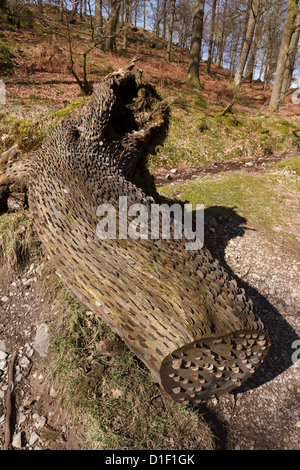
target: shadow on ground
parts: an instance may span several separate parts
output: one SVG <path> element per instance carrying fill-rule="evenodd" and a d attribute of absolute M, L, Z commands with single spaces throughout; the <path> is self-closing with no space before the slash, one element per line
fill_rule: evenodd
<path fill-rule="evenodd" d="M 238 395 L 250 390 L 254 389 L 274 379 L 293 365 L 292 358 L 293 351 L 292 346 L 293 342 L 299 339 L 294 329 L 272 304 L 261 293 L 238 276 L 235 273 L 227 263 L 225 257 L 225 249 L 230 240 L 235 238 L 244 236 L 246 230 L 254 230 L 246 227 L 247 220 L 239 215 L 234 208 L 219 206 L 213 206 L 205 210 L 205 245 L 237 283 L 239 287 L 245 289 L 245 295 L 252 300 L 255 313 L 260 317 L 268 333 L 271 342 L 271 346 L 263 363 L 257 370 L 254 375 L 241 386 L 230 393 L 234 399 Z M 219 417 L 208 404 L 199 405 L 199 411 L 211 428 L 215 437 L 215 444 L 216 448 L 221 450 L 227 448 L 228 424 Z"/>

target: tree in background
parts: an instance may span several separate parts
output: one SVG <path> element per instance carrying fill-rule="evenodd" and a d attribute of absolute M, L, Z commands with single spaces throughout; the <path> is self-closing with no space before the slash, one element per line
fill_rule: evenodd
<path fill-rule="evenodd" d="M 209 42 L 208 55 L 206 72 L 208 73 L 206 74 L 210 74 L 211 65 L 212 61 L 213 44 L 214 38 L 215 28 L 216 14 L 217 0 L 213 0 L 212 6 L 211 19 L 210 31 Z"/>
<path fill-rule="evenodd" d="M 292 53 L 291 48 L 292 40 L 296 27 L 296 21 L 299 8 L 299 0 L 289 0 L 288 7 L 285 24 L 283 32 L 279 55 L 278 58 L 274 83 L 272 94 L 269 106 L 269 110 L 272 112 L 277 112 L 279 108 L 280 103 L 282 100 L 282 93 L 284 93 L 283 86 L 285 73 L 286 69 L 290 68 L 289 52 L 290 54 L 290 58 Z M 295 46 L 295 48 L 298 44 L 298 40 Z M 290 76 L 290 72 L 288 72 Z"/>
<path fill-rule="evenodd" d="M 172 39 L 174 27 L 174 18 L 175 14 L 176 0 L 171 0 L 171 5 L 170 18 L 168 35 L 167 50 L 166 55 L 166 59 L 169 63 L 170 59 L 171 49 L 172 43 Z"/>
<path fill-rule="evenodd" d="M 256 23 L 259 12 L 260 4 L 261 0 L 250 0 L 250 7 L 249 5 L 250 11 L 249 18 L 246 30 L 245 39 L 244 39 L 239 61 L 235 75 L 234 81 L 236 88 L 240 87 L 242 80 L 243 74 L 248 57 L 251 47 L 253 40 Z"/>
<path fill-rule="evenodd" d="M 201 87 L 199 76 L 199 67 L 201 54 L 201 50 L 203 34 L 203 26 L 204 12 L 205 0 L 195 0 L 194 10 L 194 14 L 191 39 L 190 56 L 187 83 L 191 86 L 198 88 L 202 88 Z"/>

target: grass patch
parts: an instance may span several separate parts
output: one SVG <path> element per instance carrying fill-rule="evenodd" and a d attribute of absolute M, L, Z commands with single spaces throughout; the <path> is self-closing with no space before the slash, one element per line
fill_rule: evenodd
<path fill-rule="evenodd" d="M 247 174 L 242 172 L 230 172 L 202 178 L 199 182 L 190 183 L 182 185 L 174 185 L 160 188 L 160 192 L 167 197 L 180 199 L 195 204 L 203 204 L 206 208 L 215 206 L 234 207 L 238 214 L 247 219 L 248 223 L 269 233 L 278 233 L 286 239 L 296 243 L 300 242 L 297 232 L 297 226 L 294 222 L 299 214 L 299 208 L 295 203 L 298 199 L 300 184 L 299 179 L 284 173 Z"/>
<path fill-rule="evenodd" d="M 45 272 L 41 288 L 48 293 L 50 299 L 63 307 L 64 312 L 56 323 L 49 326 L 52 338 L 52 348 L 51 357 L 45 365 L 50 380 L 57 386 L 63 404 L 72 418 L 73 425 L 85 426 L 89 431 L 81 445 L 92 449 L 113 450 L 164 449 L 212 449 L 214 446 L 212 432 L 197 410 L 175 404 L 153 381 L 147 368 L 126 347 L 121 355 L 109 357 L 98 355 L 97 345 L 100 341 L 118 337 L 95 315 L 87 314 L 86 309 L 79 304 L 56 276 Z"/>
<path fill-rule="evenodd" d="M 85 96 L 75 100 L 65 108 L 57 111 L 50 111 L 45 107 L 46 102 L 35 95 L 32 95 L 32 102 L 36 103 L 36 108 L 32 107 L 30 113 L 27 112 L 27 108 L 9 113 L 4 113 L 0 114 L 0 133 L 6 135 L 6 138 L 0 142 L 0 151 L 4 151 L 17 143 L 22 151 L 28 152 L 39 148 L 45 139 L 58 124 L 61 119 L 69 115 L 75 109 L 83 104 L 87 99 Z M 29 117 L 20 117 L 20 115 L 29 115 Z M 42 101 L 44 106 L 39 105 Z"/>
<path fill-rule="evenodd" d="M 176 93 L 172 110 L 168 135 L 163 146 L 159 146 L 155 155 L 149 157 L 149 167 L 153 170 L 164 167 L 170 168 L 183 167 L 194 167 L 205 166 L 218 161 L 235 159 L 244 160 L 262 156 L 267 156 L 281 152 L 297 152 L 300 147 L 300 140 L 297 136 L 296 126 L 277 116 L 271 118 L 259 117 L 246 117 L 235 112 L 221 116 L 210 107 L 201 96 L 195 93 Z"/>
<path fill-rule="evenodd" d="M 278 169 L 281 169 L 290 171 L 296 173 L 299 177 L 300 175 L 300 155 L 298 156 L 296 156 L 285 159 L 281 161 L 276 165 Z"/>
<path fill-rule="evenodd" d="M 14 213 L 0 215 L 0 259 L 3 266 L 10 271 L 18 269 L 25 266 L 37 252 L 39 245 L 34 232 L 31 219 L 28 216 L 26 212 L 21 211 Z"/>

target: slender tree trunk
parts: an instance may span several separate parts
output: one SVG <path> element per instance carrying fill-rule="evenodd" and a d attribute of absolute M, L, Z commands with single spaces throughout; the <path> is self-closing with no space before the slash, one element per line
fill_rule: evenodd
<path fill-rule="evenodd" d="M 95 38 L 97 42 L 99 41 L 102 35 L 103 31 L 103 26 L 102 7 L 102 0 L 96 0 L 95 3 Z"/>
<path fill-rule="evenodd" d="M 250 0 L 251 3 L 250 8 L 250 14 L 246 32 L 246 34 L 241 53 L 240 58 L 234 80 L 236 87 L 240 87 L 242 80 L 244 70 L 253 40 L 257 17 L 260 5 L 260 0 Z"/>
<path fill-rule="evenodd" d="M 127 49 L 128 39 L 128 28 L 130 16 L 130 0 L 125 0 L 125 16 L 124 29 L 124 33 L 123 48 L 126 52 Z"/>
<path fill-rule="evenodd" d="M 272 112 L 276 112 L 278 111 L 281 99 L 282 88 L 284 77 L 287 59 L 287 54 L 288 54 L 291 42 L 295 27 L 295 23 L 298 11 L 299 0 L 289 0 L 288 9 L 284 28 L 282 38 L 280 50 L 278 59 L 274 84 L 271 98 L 269 106 L 269 110 Z"/>
<path fill-rule="evenodd" d="M 143 26 L 145 30 L 146 28 L 146 0 L 144 0 L 143 5 Z"/>
<path fill-rule="evenodd" d="M 206 70 L 207 74 L 210 74 L 210 72 L 212 61 L 212 57 L 213 45 L 215 30 L 215 20 L 216 14 L 217 0 L 213 0 L 212 8 L 212 12 L 210 29 L 209 46 L 208 55 L 207 66 Z"/>
<path fill-rule="evenodd" d="M 263 18 L 261 9 L 261 5 L 260 3 L 258 14 L 256 29 L 256 32 L 255 32 L 253 45 L 251 49 L 250 57 L 248 62 L 245 74 L 245 78 L 251 82 L 253 81 L 253 79 L 255 64 L 257 54 L 259 43 L 261 39 L 263 27 Z"/>
<path fill-rule="evenodd" d="M 167 0 L 163 0 L 162 15 L 162 37 L 165 41 L 166 38 L 167 24 Z"/>
<path fill-rule="evenodd" d="M 298 6 L 298 12 L 295 25 L 294 32 L 293 32 L 288 52 L 286 62 L 281 92 L 281 100 L 285 100 L 284 99 L 290 88 L 295 65 L 298 44 L 300 36 L 300 6 Z"/>
<path fill-rule="evenodd" d="M 106 26 L 106 34 L 105 49 L 108 51 L 115 53 L 117 49 L 116 48 L 116 41 L 117 27 L 120 10 L 121 4 L 120 0 L 112 0 L 111 5 L 111 10 Z"/>
<path fill-rule="evenodd" d="M 219 50 L 219 55 L 218 59 L 217 66 L 220 67 L 223 61 L 224 50 L 225 48 L 226 37 L 227 17 L 226 19 L 227 12 L 228 0 L 225 0 L 225 3 L 223 9 L 223 15 L 222 28 L 220 41 Z"/>
<path fill-rule="evenodd" d="M 203 28 L 204 8 L 205 0 L 195 0 L 194 13 L 191 42 L 190 55 L 187 83 L 191 86 L 201 88 L 199 77 L 199 65 L 200 61 L 201 51 L 203 32 Z"/>
<path fill-rule="evenodd" d="M 169 63 L 170 59 L 171 49 L 172 44 L 172 40 L 174 25 L 175 8 L 176 4 L 176 0 L 172 0 L 171 6 L 170 19 L 168 35 L 167 51 L 166 55 L 166 59 Z"/>

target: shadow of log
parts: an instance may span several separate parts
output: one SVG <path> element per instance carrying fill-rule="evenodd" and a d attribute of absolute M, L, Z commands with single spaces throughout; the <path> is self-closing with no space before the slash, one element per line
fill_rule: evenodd
<path fill-rule="evenodd" d="M 261 319 L 269 335 L 272 344 L 264 361 L 252 377 L 245 382 L 239 389 L 235 389 L 232 393 L 241 393 L 247 390 L 253 389 L 264 384 L 272 380 L 293 365 L 292 358 L 293 351 L 292 346 L 293 342 L 299 338 L 294 329 L 288 322 L 268 300 L 259 291 L 235 274 L 231 267 L 227 263 L 225 257 L 225 249 L 230 240 L 234 238 L 243 236 L 249 228 L 245 227 L 247 220 L 239 215 L 234 208 L 219 206 L 214 206 L 205 210 L 205 244 L 212 254 L 230 274 L 237 282 L 238 286 L 245 289 L 246 296 L 252 300 L 255 312 Z M 211 232 L 212 224 L 214 233 Z"/>

